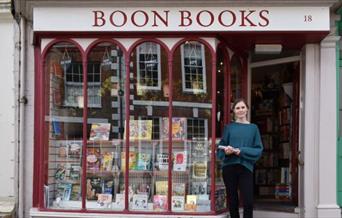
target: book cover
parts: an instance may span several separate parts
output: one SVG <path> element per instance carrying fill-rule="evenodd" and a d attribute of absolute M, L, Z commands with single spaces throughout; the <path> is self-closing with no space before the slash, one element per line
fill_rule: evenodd
<path fill-rule="evenodd" d="M 184 196 L 172 196 L 171 203 L 173 204 L 171 205 L 172 211 L 184 211 L 184 202 L 185 204 Z"/>
<path fill-rule="evenodd" d="M 174 152 L 174 157 L 173 170 L 176 171 L 186 171 L 187 163 L 187 151 L 182 151 L 178 152 Z"/>
<path fill-rule="evenodd" d="M 203 195 L 207 194 L 207 182 L 205 181 L 201 182 L 192 182 L 191 185 L 191 194 L 196 195 Z"/>
<path fill-rule="evenodd" d="M 137 156 L 137 164 L 136 169 L 139 170 L 151 170 L 152 164 L 152 155 L 148 153 L 138 153 Z"/>
<path fill-rule="evenodd" d="M 156 194 L 159 195 L 167 195 L 168 191 L 168 181 L 157 181 L 155 182 L 156 190 Z"/>
<path fill-rule="evenodd" d="M 117 193 L 115 196 L 115 201 L 112 205 L 113 208 L 118 209 L 123 209 L 124 207 L 124 194 L 120 193 Z"/>
<path fill-rule="evenodd" d="M 129 170 L 134 170 L 136 169 L 137 159 L 137 153 L 133 151 L 130 151 L 129 154 Z M 124 173 L 126 169 L 126 156 L 125 152 L 121 152 L 121 169 Z"/>
<path fill-rule="evenodd" d="M 160 170 L 168 170 L 169 156 L 167 153 L 160 153 L 158 154 L 157 155 L 157 168 Z"/>
<path fill-rule="evenodd" d="M 81 153 L 82 143 L 81 141 L 68 141 L 68 146 L 67 144 L 68 150 L 68 157 L 71 158 L 80 158 Z"/>
<path fill-rule="evenodd" d="M 175 196 L 185 196 L 186 191 L 185 190 L 185 183 L 172 183 L 172 195 Z"/>
<path fill-rule="evenodd" d="M 104 171 L 109 172 L 112 170 L 113 158 L 113 154 L 107 151 L 102 155 L 101 166 L 101 170 Z"/>
<path fill-rule="evenodd" d="M 100 167 L 100 149 L 98 148 L 88 148 L 87 151 L 87 169 L 94 172 L 99 171 Z"/>
<path fill-rule="evenodd" d="M 69 144 L 65 143 L 65 141 L 58 141 L 58 156 L 62 158 L 66 158 L 68 155 L 68 145 Z"/>
<path fill-rule="evenodd" d="M 73 184 L 72 187 L 70 198 L 70 200 L 72 200 L 76 201 L 80 200 L 81 194 L 81 188 L 80 184 Z"/>
<path fill-rule="evenodd" d="M 210 200 L 202 200 L 198 199 L 197 201 L 197 205 L 196 210 L 198 212 L 209 212 L 210 210 Z"/>
<path fill-rule="evenodd" d="M 129 123 L 129 134 L 130 140 L 151 140 L 152 138 L 152 120 L 130 120 Z"/>
<path fill-rule="evenodd" d="M 52 124 L 53 135 L 54 134 L 56 136 L 60 136 L 62 131 L 61 130 L 61 123 L 57 121 L 52 121 L 51 125 Z"/>
<path fill-rule="evenodd" d="M 79 180 L 80 178 L 80 174 L 81 168 L 79 164 L 71 164 L 70 168 L 70 172 L 69 177 L 71 180 Z"/>
<path fill-rule="evenodd" d="M 112 194 L 113 196 L 114 192 L 113 194 L 113 189 L 114 181 L 112 180 L 104 180 L 103 189 L 103 193 L 106 194 Z"/>
<path fill-rule="evenodd" d="M 72 184 L 70 183 L 57 183 L 56 192 L 56 199 L 59 198 L 61 200 L 66 201 L 70 200 L 71 193 L 72 189 Z"/>
<path fill-rule="evenodd" d="M 109 123 L 93 123 L 91 126 L 90 135 L 89 140 L 109 140 L 109 136 L 110 128 L 111 124 Z"/>
<path fill-rule="evenodd" d="M 207 156 L 208 150 L 208 148 L 207 141 L 204 140 L 194 139 L 191 142 L 191 152 L 193 157 L 200 158 Z"/>
<path fill-rule="evenodd" d="M 173 117 L 172 120 L 172 140 L 182 140 L 186 139 L 186 118 L 182 117 Z M 162 122 L 162 137 L 164 140 L 168 140 L 169 136 L 169 119 L 165 117 L 163 117 Z"/>
<path fill-rule="evenodd" d="M 87 185 L 86 183 L 87 190 L 86 194 L 87 196 L 87 200 L 97 200 L 97 195 L 101 193 L 102 193 L 102 182 L 101 178 L 88 178 L 87 181 Z"/>
<path fill-rule="evenodd" d="M 184 207 L 184 210 L 187 211 L 196 211 L 197 205 L 197 196 L 195 195 L 187 195 L 186 198 L 186 203 Z"/>
<path fill-rule="evenodd" d="M 167 198 L 167 196 L 165 195 L 154 195 L 153 200 L 153 209 L 156 211 L 163 211 L 168 209 Z"/>
<path fill-rule="evenodd" d="M 205 161 L 198 161 L 193 163 L 193 175 L 192 173 L 193 178 L 202 179 L 208 178 L 207 177 L 207 162 Z"/>
<path fill-rule="evenodd" d="M 216 210 L 221 210 L 225 208 L 226 208 L 226 191 L 224 187 L 220 188 L 215 190 L 215 206 Z"/>
<path fill-rule="evenodd" d="M 65 179 L 66 175 L 66 168 L 64 164 L 58 164 L 57 167 L 54 177 L 55 177 L 55 179 L 60 181 Z"/>
<path fill-rule="evenodd" d="M 134 194 L 133 197 L 133 203 L 132 208 L 136 210 L 146 210 L 148 205 L 147 202 L 148 204 L 148 195 L 144 194 Z"/>
<path fill-rule="evenodd" d="M 112 194 L 98 194 L 97 197 L 97 207 L 100 208 L 111 208 L 112 196 Z"/>

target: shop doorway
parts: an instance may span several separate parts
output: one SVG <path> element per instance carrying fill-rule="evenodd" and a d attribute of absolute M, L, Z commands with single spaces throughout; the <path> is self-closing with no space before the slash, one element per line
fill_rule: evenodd
<path fill-rule="evenodd" d="M 290 56 L 270 59 L 265 56 L 252 56 L 250 79 L 251 77 L 251 121 L 259 126 L 260 131 L 264 147 L 264 151 L 262 156 L 255 166 L 254 176 L 255 208 L 262 210 L 268 210 L 288 212 L 294 212 L 298 205 L 298 164 L 299 104 L 299 83 L 300 67 L 299 56 Z"/>

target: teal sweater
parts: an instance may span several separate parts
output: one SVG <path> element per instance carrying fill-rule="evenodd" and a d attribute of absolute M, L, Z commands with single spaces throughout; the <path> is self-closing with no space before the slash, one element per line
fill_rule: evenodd
<path fill-rule="evenodd" d="M 218 145 L 222 145 L 225 146 L 229 145 L 235 148 L 240 148 L 240 155 L 238 156 L 234 154 L 228 155 L 225 154 L 223 149 L 218 149 L 218 158 L 223 160 L 222 168 L 228 165 L 236 164 L 240 164 L 244 166 L 252 172 L 254 167 L 255 162 L 259 159 L 262 153 L 263 148 L 259 131 L 258 127 L 254 124 L 247 124 L 241 123 L 233 122 L 225 126 L 222 138 Z"/>

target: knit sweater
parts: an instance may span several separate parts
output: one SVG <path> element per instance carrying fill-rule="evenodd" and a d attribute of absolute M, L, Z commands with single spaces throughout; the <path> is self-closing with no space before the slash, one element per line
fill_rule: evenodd
<path fill-rule="evenodd" d="M 235 148 L 241 149 L 239 156 L 234 154 L 228 155 L 225 154 L 223 149 L 218 149 L 218 158 L 223 160 L 222 168 L 228 165 L 236 164 L 240 164 L 244 166 L 249 170 L 253 172 L 255 162 L 259 159 L 262 153 L 263 147 L 258 127 L 254 124 L 250 124 L 233 122 L 225 126 L 222 138 L 218 145 L 228 146 L 229 145 Z"/>

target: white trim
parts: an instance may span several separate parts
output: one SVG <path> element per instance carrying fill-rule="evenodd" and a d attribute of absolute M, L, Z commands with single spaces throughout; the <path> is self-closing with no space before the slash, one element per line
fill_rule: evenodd
<path fill-rule="evenodd" d="M 60 122 L 71 123 L 83 123 L 83 117 L 77 117 L 59 116 L 45 116 L 45 121 L 48 122 L 56 121 Z M 88 124 L 97 123 L 107 123 L 109 122 L 108 119 L 98 118 L 88 118 L 87 122 Z"/>
<path fill-rule="evenodd" d="M 211 109 L 212 108 L 212 104 L 206 103 L 185 102 L 173 101 L 172 104 L 173 106 L 180 107 L 203 108 L 207 109 Z M 169 102 L 165 101 L 151 101 L 137 100 L 133 100 L 133 105 L 148 106 L 160 106 L 169 107 Z"/>
<path fill-rule="evenodd" d="M 161 90 L 161 60 L 160 55 L 161 57 L 160 45 L 156 43 L 154 43 L 157 47 L 158 68 L 158 86 L 151 86 L 141 85 L 140 82 L 140 63 L 139 65 L 140 58 L 140 54 L 139 47 L 145 43 L 142 43 L 142 44 L 136 47 L 136 55 L 137 73 L 137 89 L 146 90 Z M 146 65 L 146 61 L 145 59 L 145 63 Z"/>
<path fill-rule="evenodd" d="M 265 66 L 280 64 L 291 62 L 300 61 L 301 59 L 301 57 L 299 56 L 292 56 L 290 57 L 282 58 L 270 60 L 265 61 L 255 62 L 250 64 L 250 68 L 255 68 Z"/>
<path fill-rule="evenodd" d="M 184 44 L 181 45 L 181 60 L 182 78 L 182 90 L 183 92 L 198 93 L 207 93 L 206 82 L 206 71 L 205 54 L 204 45 L 201 43 L 197 42 L 193 42 L 191 43 L 196 43 L 200 45 L 201 47 L 202 65 L 202 67 L 203 89 L 190 89 L 185 87 L 185 78 L 184 59 Z"/>

